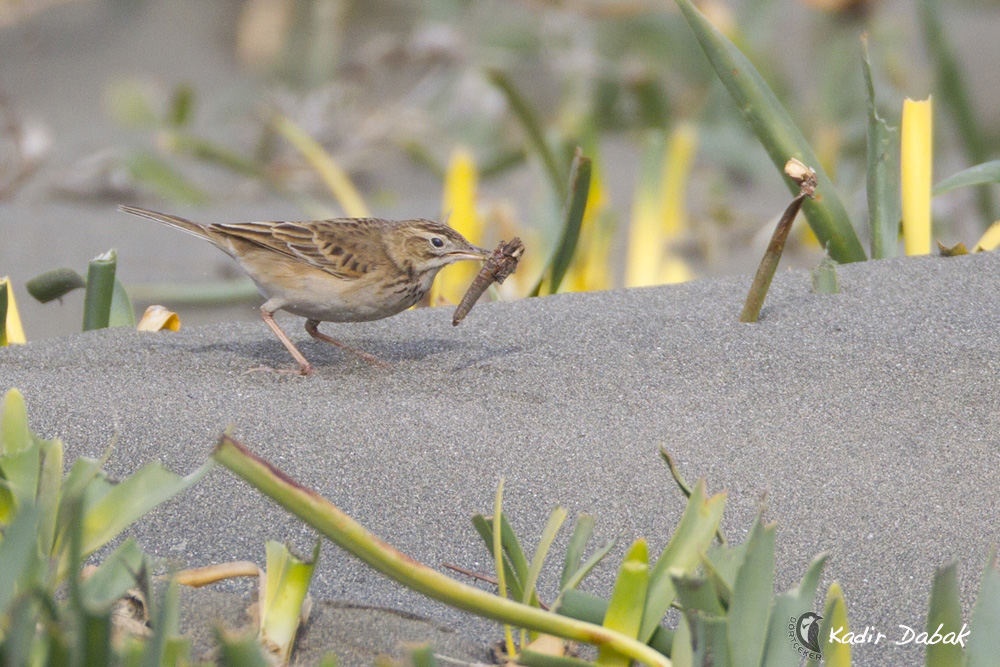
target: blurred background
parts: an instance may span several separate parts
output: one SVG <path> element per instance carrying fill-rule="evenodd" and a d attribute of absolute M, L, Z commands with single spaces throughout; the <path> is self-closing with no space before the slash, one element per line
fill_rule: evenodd
<path fill-rule="evenodd" d="M 518 273 L 502 286 L 503 299 L 527 296 L 560 238 L 563 199 L 553 175 L 566 174 L 575 146 L 594 160 L 594 179 L 574 261 L 560 291 L 602 290 L 753 272 L 790 194 L 725 90 L 672 0 L 513 0 L 506 2 L 435 0 L 0 0 L 0 277 L 11 276 L 28 341 L 80 331 L 83 291 L 42 306 L 27 294 L 23 283 L 46 270 L 66 266 L 85 274 L 88 261 L 112 247 L 118 250 L 118 275 L 140 309 L 155 301 L 179 312 L 184 325 L 258 317 L 258 300 L 233 261 L 205 242 L 115 211 L 118 203 L 131 203 L 207 222 L 320 218 L 350 214 L 288 132 L 301 131 L 351 180 L 370 214 L 385 218 L 442 217 L 485 248 L 519 234 L 529 249 Z M 697 5 L 748 56 L 790 112 L 835 181 L 860 237 L 867 244 L 865 184 L 866 100 L 859 35 L 867 32 L 880 115 L 898 125 L 903 99 L 935 96 L 935 181 L 1000 153 L 1000 8 L 994 0 L 951 0 L 927 14 L 912 0 L 707 0 Z M 1000 213 L 988 189 L 962 190 L 934 200 L 934 235 L 945 243 L 972 242 Z M 783 260 L 785 267 L 813 267 L 825 253 L 800 220 Z M 448 267 L 433 303 L 456 303 L 475 270 Z M 951 58 L 961 88 L 942 80 L 943 57 Z M 551 151 L 555 168 L 538 151 L 539 139 Z"/>

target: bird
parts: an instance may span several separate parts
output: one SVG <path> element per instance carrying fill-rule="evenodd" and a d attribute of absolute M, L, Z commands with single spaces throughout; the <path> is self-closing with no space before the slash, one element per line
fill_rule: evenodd
<path fill-rule="evenodd" d="M 800 643 L 811 651 L 816 653 L 820 652 L 819 639 L 820 622 L 823 617 L 813 612 L 806 612 L 798 618 L 796 630 L 796 638 Z"/>
<path fill-rule="evenodd" d="M 392 221 L 374 218 L 340 218 L 300 222 L 284 221 L 205 224 L 135 206 L 119 205 L 121 211 L 168 225 L 208 241 L 236 260 L 254 282 L 265 301 L 260 308 L 262 320 L 282 342 L 300 367 L 296 370 L 276 370 L 310 376 L 316 370 L 274 320 L 274 312 L 281 310 L 306 318 L 305 329 L 311 337 L 341 347 L 376 365 L 385 365 L 381 360 L 318 331 L 319 322 L 360 322 L 384 319 L 415 305 L 428 292 L 437 273 L 447 265 L 464 260 L 485 260 L 491 253 L 472 244 L 445 223 L 424 219 Z"/>

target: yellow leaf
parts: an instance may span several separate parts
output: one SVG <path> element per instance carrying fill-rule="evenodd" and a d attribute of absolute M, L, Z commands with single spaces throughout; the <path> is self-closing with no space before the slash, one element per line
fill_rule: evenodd
<path fill-rule="evenodd" d="M 918 255 L 929 254 L 931 249 L 931 209 L 932 159 L 932 101 L 930 97 L 923 101 L 904 100 L 901 128 L 901 176 L 902 198 L 902 223 L 905 251 L 907 255 Z"/>
<path fill-rule="evenodd" d="M 604 215 L 608 198 L 598 161 L 595 160 L 592 170 L 592 177 L 577 249 L 572 263 L 569 268 L 560 288 L 560 292 L 597 291 L 611 288 L 610 250 L 612 241 L 609 227 L 600 223 Z"/>
<path fill-rule="evenodd" d="M 178 331 L 181 325 L 178 315 L 162 306 L 158 305 L 151 305 L 147 309 L 137 325 L 137 331 L 154 332 L 163 330 Z"/>
<path fill-rule="evenodd" d="M 648 148 L 633 204 L 625 278 L 627 287 L 662 284 L 666 282 L 682 282 L 694 276 L 682 258 L 670 252 L 669 245 L 687 230 L 685 195 L 697 143 L 697 132 L 693 125 L 683 122 L 672 131 L 660 156 L 650 155 Z M 658 141 L 649 147 L 656 151 Z"/>
<path fill-rule="evenodd" d="M 274 117 L 273 124 L 274 128 L 299 151 L 310 165 L 317 171 L 348 217 L 367 218 L 372 216 L 370 211 L 345 170 L 339 166 L 329 153 L 325 151 L 321 145 L 304 130 L 290 119 L 280 114 Z"/>
<path fill-rule="evenodd" d="M 991 251 L 997 248 L 1000 243 L 1000 220 L 990 226 L 982 236 L 975 246 L 972 252 Z"/>
<path fill-rule="evenodd" d="M 482 222 L 477 212 L 477 171 L 473 155 L 466 148 L 458 147 L 452 153 L 445 177 L 443 192 L 442 216 L 452 228 L 459 232 L 472 244 L 478 245 L 482 242 L 483 230 Z M 441 301 L 448 303 L 459 303 L 480 268 L 473 262 L 460 262 L 444 268 L 435 282 L 430 301 L 431 305 L 435 305 Z"/>
<path fill-rule="evenodd" d="M 8 344 L 25 344 L 26 340 L 21 320 L 16 303 L 11 283 L 8 277 L 4 277 L 0 282 L 0 287 L 6 289 L 7 293 L 7 313 L 6 322 L 0 322 L 0 326 L 6 326 L 6 339 Z"/>

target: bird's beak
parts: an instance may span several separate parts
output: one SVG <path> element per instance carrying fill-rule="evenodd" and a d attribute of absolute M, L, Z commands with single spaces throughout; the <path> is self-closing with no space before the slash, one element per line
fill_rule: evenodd
<path fill-rule="evenodd" d="M 448 254 L 451 257 L 457 259 L 486 260 L 492 253 L 492 252 L 470 244 L 468 249 L 453 252 Z"/>

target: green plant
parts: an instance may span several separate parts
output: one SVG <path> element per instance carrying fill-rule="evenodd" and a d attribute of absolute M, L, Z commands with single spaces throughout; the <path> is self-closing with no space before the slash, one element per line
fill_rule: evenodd
<path fill-rule="evenodd" d="M 102 468 L 105 460 L 77 459 L 63 478 L 64 447 L 60 439 L 44 440 L 29 430 L 24 398 L 15 388 L 5 394 L 0 409 L 0 561 L 5 565 L 0 573 L 0 651 L 6 664 L 106 664 L 111 650 L 112 608 L 127 590 L 138 585 L 148 600 L 150 564 L 132 539 L 124 541 L 85 580 L 81 575 L 84 560 L 151 509 L 201 479 L 211 467 L 210 461 L 186 477 L 177 476 L 154 462 L 120 482 L 112 483 Z M 170 614 L 164 611 L 162 625 L 154 628 L 151 648 L 141 650 L 142 654 L 172 655 L 184 652 L 181 645 L 169 638 L 174 632 Z M 66 601 L 59 600 L 63 584 L 68 592 Z M 170 609 L 169 590 L 161 609 Z"/>
<path fill-rule="evenodd" d="M 74 270 L 67 268 L 51 270 L 36 277 L 25 284 L 30 295 L 43 304 L 61 298 L 75 289 L 85 288 L 83 331 L 110 327 L 135 326 L 136 322 L 132 304 L 124 288 L 116 276 L 116 251 L 112 249 L 90 261 L 86 279 Z"/>

